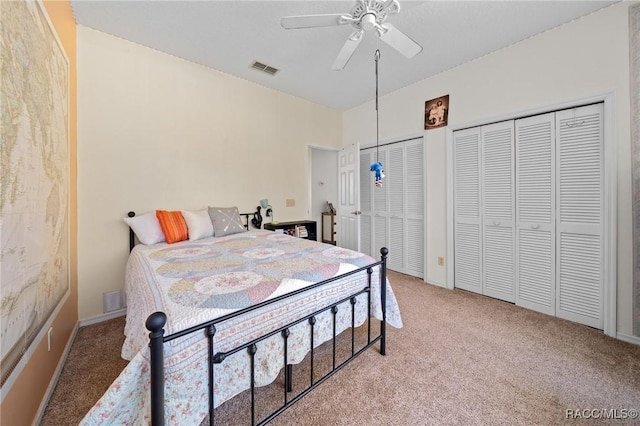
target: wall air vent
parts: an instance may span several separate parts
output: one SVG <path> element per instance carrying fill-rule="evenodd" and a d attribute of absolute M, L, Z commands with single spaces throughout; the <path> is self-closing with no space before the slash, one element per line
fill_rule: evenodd
<path fill-rule="evenodd" d="M 251 68 L 261 71 L 270 75 L 274 75 L 279 71 L 278 69 L 259 62 L 255 61 L 251 64 Z"/>

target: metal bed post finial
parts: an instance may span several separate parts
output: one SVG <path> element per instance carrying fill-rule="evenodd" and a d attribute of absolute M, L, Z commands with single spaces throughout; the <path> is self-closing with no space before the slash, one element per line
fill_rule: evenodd
<path fill-rule="evenodd" d="M 164 425 L 164 356 L 163 347 L 164 327 L 167 319 L 166 314 L 162 312 L 155 312 L 147 318 L 145 325 L 149 331 L 150 345 L 150 367 L 151 413 L 151 424 L 154 426 Z"/>
<path fill-rule="evenodd" d="M 253 214 L 253 218 L 251 219 L 251 223 L 253 224 L 255 228 L 260 229 L 262 225 L 261 206 L 256 206 L 256 210 Z"/>
<path fill-rule="evenodd" d="M 130 252 L 132 251 L 135 245 L 135 235 L 132 228 L 130 226 L 129 229 L 129 236 L 130 248 Z M 130 219 L 131 218 L 135 217 L 136 213 L 133 211 L 129 211 L 127 215 Z"/>

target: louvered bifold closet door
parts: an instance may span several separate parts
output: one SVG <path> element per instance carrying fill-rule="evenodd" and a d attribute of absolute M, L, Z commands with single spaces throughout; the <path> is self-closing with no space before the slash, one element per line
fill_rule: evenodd
<path fill-rule="evenodd" d="M 405 206 L 405 182 L 404 145 L 401 143 L 396 143 L 388 146 L 386 150 L 387 156 L 387 160 L 383 163 L 385 171 L 384 186 L 386 186 L 388 191 L 388 224 L 389 228 L 388 241 L 389 256 L 388 263 L 388 267 L 392 270 L 405 273 L 405 256 L 406 252 L 405 243 L 405 220 L 404 216 Z"/>
<path fill-rule="evenodd" d="M 373 161 L 373 155 L 371 150 L 364 150 L 360 152 L 360 173 L 359 177 L 360 187 L 360 209 L 361 213 L 360 220 L 360 247 L 362 252 L 375 258 L 380 254 L 375 254 L 375 250 L 372 246 L 372 195 L 374 179 L 370 170 L 370 166 Z"/>
<path fill-rule="evenodd" d="M 512 120 L 483 126 L 481 130 L 482 150 L 482 182 L 483 218 L 482 222 L 483 262 L 483 294 L 510 302 L 515 302 L 514 221 L 514 161 L 513 154 L 514 132 L 514 123 Z"/>
<path fill-rule="evenodd" d="M 597 104 L 584 107 L 556 112 L 557 195 L 558 212 L 557 219 L 557 247 L 559 262 L 557 269 L 556 316 L 603 330 L 603 166 L 603 104 Z"/>
<path fill-rule="evenodd" d="M 424 151 L 423 138 L 416 141 L 410 141 L 405 143 L 405 174 L 406 178 L 405 187 L 406 211 L 406 273 L 417 277 L 424 278 L 425 249 L 426 239 L 425 240 L 424 208 Z"/>
<path fill-rule="evenodd" d="M 453 132 L 454 152 L 454 283 L 455 287 L 475 292 L 482 293 L 482 267 L 481 234 L 480 222 L 481 218 L 480 177 L 480 127 Z"/>
<path fill-rule="evenodd" d="M 555 235 L 554 231 L 555 191 L 554 179 L 555 175 L 554 152 L 555 146 L 555 122 L 554 113 L 531 117 L 515 121 L 516 141 L 516 304 L 524 307 L 555 316 Z"/>
<path fill-rule="evenodd" d="M 373 220 L 373 252 L 378 254 L 381 247 L 388 247 L 388 242 L 387 238 L 388 232 L 388 212 L 388 184 L 385 178 L 382 186 L 374 186 L 372 190 Z M 377 160 L 375 149 L 372 153 L 372 162 L 379 161 L 386 167 L 387 161 L 387 153 L 386 148 L 380 148 Z M 387 172 L 385 168 L 385 176 Z M 379 257 L 377 255 L 373 257 Z"/>

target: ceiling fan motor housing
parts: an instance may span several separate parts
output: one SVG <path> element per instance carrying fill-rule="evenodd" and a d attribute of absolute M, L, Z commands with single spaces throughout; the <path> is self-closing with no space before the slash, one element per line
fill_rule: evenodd
<path fill-rule="evenodd" d="M 387 16 L 399 13 L 400 9 L 399 0 L 358 0 L 351 14 L 322 14 L 282 17 L 281 22 L 282 27 L 286 29 L 297 29 L 334 26 L 352 24 L 356 29 L 347 39 L 337 56 L 331 68 L 337 71 L 342 70 L 350 59 L 361 41 L 365 32 L 375 29 L 377 37 L 407 58 L 411 58 L 423 50 L 420 45 L 390 23 L 385 23 Z"/>
<path fill-rule="evenodd" d="M 353 18 L 352 25 L 358 29 L 367 31 L 372 29 L 378 25 L 383 23 L 387 16 L 387 12 L 385 12 L 385 1 L 379 0 L 369 2 L 365 2 L 368 4 L 358 3 L 352 10 L 351 15 Z"/>

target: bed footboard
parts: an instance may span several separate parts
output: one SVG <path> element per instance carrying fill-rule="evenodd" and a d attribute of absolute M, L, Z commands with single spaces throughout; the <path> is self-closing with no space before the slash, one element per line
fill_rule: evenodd
<path fill-rule="evenodd" d="M 203 331 L 208 339 L 209 420 L 211 425 L 215 424 L 214 365 L 224 362 L 225 358 L 245 349 L 250 357 L 251 425 L 264 424 L 269 422 L 334 374 L 360 354 L 380 341 L 380 355 L 386 355 L 386 264 L 388 253 L 387 247 L 380 250 L 381 260 L 372 264 L 299 290 L 283 295 L 173 334 L 164 336 L 164 327 L 168 317 L 162 312 L 156 312 L 147 317 L 146 328 L 150 331 L 151 425 L 164 425 L 164 343 L 194 332 Z M 364 271 L 367 273 L 367 286 L 360 290 L 330 305 L 321 307 L 313 313 L 281 327 L 265 335 L 225 352 L 215 352 L 214 347 L 214 339 L 217 324 L 235 317 L 335 281 L 341 278 Z M 283 363 L 286 367 L 284 373 L 283 403 L 280 407 L 257 423 L 255 417 L 255 385 L 254 381 L 256 345 L 261 341 L 278 334 L 282 337 L 284 346 Z M 287 358 L 287 342 L 290 328 L 303 322 L 309 323 L 310 331 L 310 358 L 311 374 L 309 386 L 291 399 L 288 394 L 291 390 L 292 376 L 292 367 Z M 331 370 L 319 379 L 314 379 L 314 343 L 313 339 L 316 316 L 329 310 L 333 316 L 333 357 Z M 348 303 L 351 307 L 351 343 L 350 356 L 340 363 L 336 363 L 336 315 L 340 305 Z M 354 312 L 357 296 L 366 294 L 367 305 L 367 344 L 357 351 L 354 344 L 355 339 L 354 335 L 355 325 Z M 380 296 L 382 316 L 379 335 L 372 336 L 371 325 L 371 295 L 373 267 L 380 266 Z"/>

